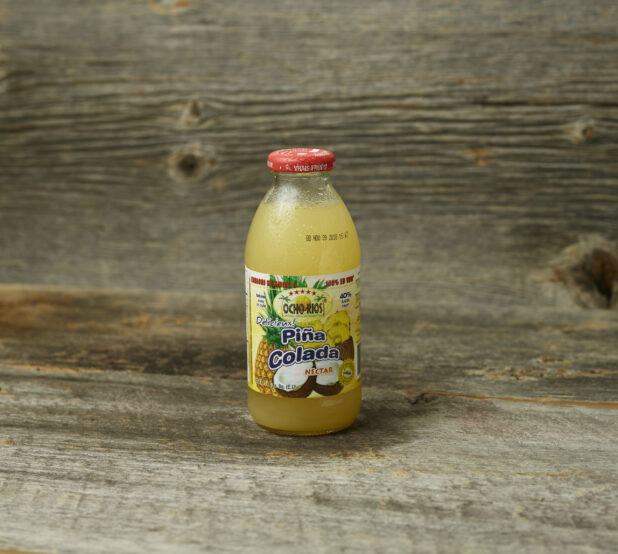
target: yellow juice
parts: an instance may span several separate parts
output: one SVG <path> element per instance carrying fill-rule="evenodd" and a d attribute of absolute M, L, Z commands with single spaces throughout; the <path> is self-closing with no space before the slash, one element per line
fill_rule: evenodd
<path fill-rule="evenodd" d="M 257 209 L 247 237 L 245 257 L 247 270 L 270 276 L 321 276 L 344 275 L 360 267 L 360 247 L 353 221 L 345 205 L 328 180 L 327 176 L 320 174 L 283 175 L 281 189 L 267 195 Z M 312 435 L 332 432 L 348 427 L 358 414 L 361 402 L 360 371 L 352 384 L 341 387 L 336 383 L 339 393 L 324 397 L 313 391 L 308 397 L 298 398 L 260 392 L 250 385 L 255 378 L 250 369 L 248 399 L 249 412 L 258 424 L 273 432 L 297 435 Z M 320 313 L 307 323 L 298 323 L 297 319 L 292 320 L 296 329 L 315 330 L 325 329 L 323 350 L 332 352 L 337 348 L 344 352 L 337 343 L 337 329 L 341 330 L 356 349 L 356 364 L 358 364 L 360 336 L 360 319 L 357 297 L 347 307 L 347 312 L 352 315 L 343 314 L 338 298 L 350 295 L 343 286 L 323 289 L 331 294 L 321 294 L 320 290 L 306 286 L 299 291 L 292 283 L 284 284 L 278 296 L 303 298 L 333 297 L 333 306 L 322 304 L 327 311 Z M 255 321 L 255 313 L 248 313 L 249 358 L 259 356 L 261 335 L 250 327 Z M 322 362 L 297 364 L 309 374 L 320 369 Z M 294 343 L 309 349 L 323 343 Z M 291 299 L 285 309 L 293 312 L 298 310 Z M 333 363 L 337 367 L 342 368 L 341 359 L 336 359 Z M 288 347 L 280 345 L 281 354 L 285 354 Z M 280 305 L 286 303 L 275 299 L 272 303 Z M 272 358 L 281 364 L 281 356 Z M 296 301 L 303 308 L 305 300 Z M 303 394 L 301 389 L 294 394 Z"/>
<path fill-rule="evenodd" d="M 247 239 L 245 254 L 246 265 L 256 271 L 286 275 L 313 275 L 338 273 L 352 269 L 360 265 L 360 247 L 355 227 L 344 202 L 340 199 L 335 202 L 323 204 L 305 205 L 271 203 L 261 203 L 256 211 Z M 348 238 L 331 243 L 323 242 L 316 246 L 306 241 L 306 236 L 339 234 L 348 232 Z"/>

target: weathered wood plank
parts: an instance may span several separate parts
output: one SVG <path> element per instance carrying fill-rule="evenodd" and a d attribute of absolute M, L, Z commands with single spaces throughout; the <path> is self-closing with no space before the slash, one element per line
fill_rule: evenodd
<path fill-rule="evenodd" d="M 465 306 L 436 305 L 420 301 L 415 306 L 396 298 L 365 299 L 363 315 L 363 359 L 365 384 L 387 389 L 533 400 L 541 402 L 586 403 L 616 403 L 618 399 L 618 318 L 615 311 L 512 308 L 499 311 L 482 307 L 472 310 Z M 32 370 L 119 370 L 135 372 L 177 374 L 246 380 L 244 295 L 96 291 L 0 286 L 0 362 Z"/>
<path fill-rule="evenodd" d="M 73 0 L 59 9 L 55 2 L 4 0 L 1 5 L 0 108 L 0 281 L 64 285 L 236 291 L 241 285 L 242 247 L 251 214 L 269 178 L 263 163 L 268 150 L 302 142 L 333 148 L 340 159 L 337 181 L 357 220 L 364 248 L 367 284 L 392 281 L 400 292 L 412 285 L 435 302 L 447 296 L 490 304 L 569 304 L 569 296 L 550 296 L 529 277 L 581 237 L 596 233 L 615 246 L 618 236 L 618 126 L 617 19 L 614 2 L 538 1 L 496 3 L 392 2 L 387 6 L 369 2 L 318 2 L 304 7 L 291 2 L 107 2 L 103 5 Z"/>
<path fill-rule="evenodd" d="M 618 540 L 616 511 L 616 469 L 615 412 L 611 410 L 436 397 L 419 397 L 401 392 L 367 389 L 360 419 L 348 432 L 319 438 L 293 438 L 271 435 L 253 425 L 245 409 L 245 383 L 233 380 L 108 372 L 100 374 L 34 373 L 3 366 L 0 370 L 0 547 L 67 552 L 101 552 L 115 550 L 138 552 L 255 551 L 345 552 L 349 551 L 490 552 L 609 552 Z"/>
<path fill-rule="evenodd" d="M 47 551 L 359 551 L 610 551 L 618 540 L 615 510 L 618 301 L 618 68 L 617 11 L 611 1 L 431 2 L 224 2 L 169 0 L 100 3 L 0 0 L 0 282 L 95 287 L 194 290 L 184 294 L 2 285 L 0 293 L 0 548 Z M 330 147 L 338 156 L 337 183 L 357 221 L 364 248 L 363 352 L 366 392 L 362 416 L 349 432 L 314 440 L 270 436 L 253 426 L 245 410 L 242 248 L 250 217 L 268 180 L 263 157 L 273 148 L 303 143 Z"/>

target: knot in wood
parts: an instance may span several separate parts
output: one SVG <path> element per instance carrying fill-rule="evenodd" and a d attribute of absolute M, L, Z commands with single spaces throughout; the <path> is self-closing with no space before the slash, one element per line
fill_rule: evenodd
<path fill-rule="evenodd" d="M 599 249 L 595 249 L 582 260 L 582 268 L 586 275 L 588 280 L 596 287 L 597 291 L 606 298 L 609 304 L 613 295 L 614 282 L 618 279 L 618 261 L 615 256 L 608 252 Z"/>
<path fill-rule="evenodd" d="M 195 154 L 191 153 L 187 153 L 179 161 L 177 165 L 178 168 L 181 173 L 188 178 L 192 178 L 197 174 L 199 169 L 203 162 L 203 158 L 198 158 Z"/>
<path fill-rule="evenodd" d="M 610 308 L 616 305 L 618 286 L 618 256 L 614 247 L 608 242 L 595 237 L 591 239 L 585 239 L 567 249 L 560 264 L 554 269 L 557 280 L 569 288 L 577 303 L 585 307 L 595 307 Z"/>
<path fill-rule="evenodd" d="M 594 133 L 594 121 L 587 119 L 583 120 L 578 120 L 568 129 L 568 133 L 573 143 L 579 144 L 584 143 L 590 141 Z"/>
<path fill-rule="evenodd" d="M 216 159 L 214 149 L 200 145 L 190 145 L 190 146 L 180 149 L 173 153 L 168 160 L 168 168 L 170 176 L 178 183 L 188 183 L 195 182 L 205 177 L 209 169 L 216 165 Z"/>
<path fill-rule="evenodd" d="M 189 127 L 198 125 L 202 122 L 203 116 L 203 111 L 202 106 L 198 100 L 192 100 L 186 105 L 181 114 L 179 123 L 183 126 Z"/>

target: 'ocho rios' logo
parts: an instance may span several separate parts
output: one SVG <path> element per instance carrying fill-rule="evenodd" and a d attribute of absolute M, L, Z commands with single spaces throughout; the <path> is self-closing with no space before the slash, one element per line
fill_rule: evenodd
<path fill-rule="evenodd" d="M 296 320 L 298 322 L 305 322 L 313 320 L 321 319 L 330 312 L 332 305 L 332 298 L 324 290 L 305 287 L 286 290 L 277 295 L 274 301 L 274 308 L 279 316 L 286 321 Z"/>

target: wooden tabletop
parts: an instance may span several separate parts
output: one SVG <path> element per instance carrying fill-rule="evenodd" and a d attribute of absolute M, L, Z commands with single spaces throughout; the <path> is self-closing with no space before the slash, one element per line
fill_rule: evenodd
<path fill-rule="evenodd" d="M 521 309 L 508 315 L 430 309 L 421 302 L 414 317 L 393 319 L 369 298 L 364 313 L 365 384 L 362 413 L 350 430 L 325 437 L 297 438 L 273 435 L 253 424 L 246 407 L 242 294 L 192 294 L 2 286 L 0 292 L 0 511 L 3 515 L 0 545 L 31 551 L 141 551 L 145 552 L 248 551 L 535 551 L 610 551 L 616 546 L 618 363 L 615 340 L 618 326 L 614 311 L 588 311 Z"/>

